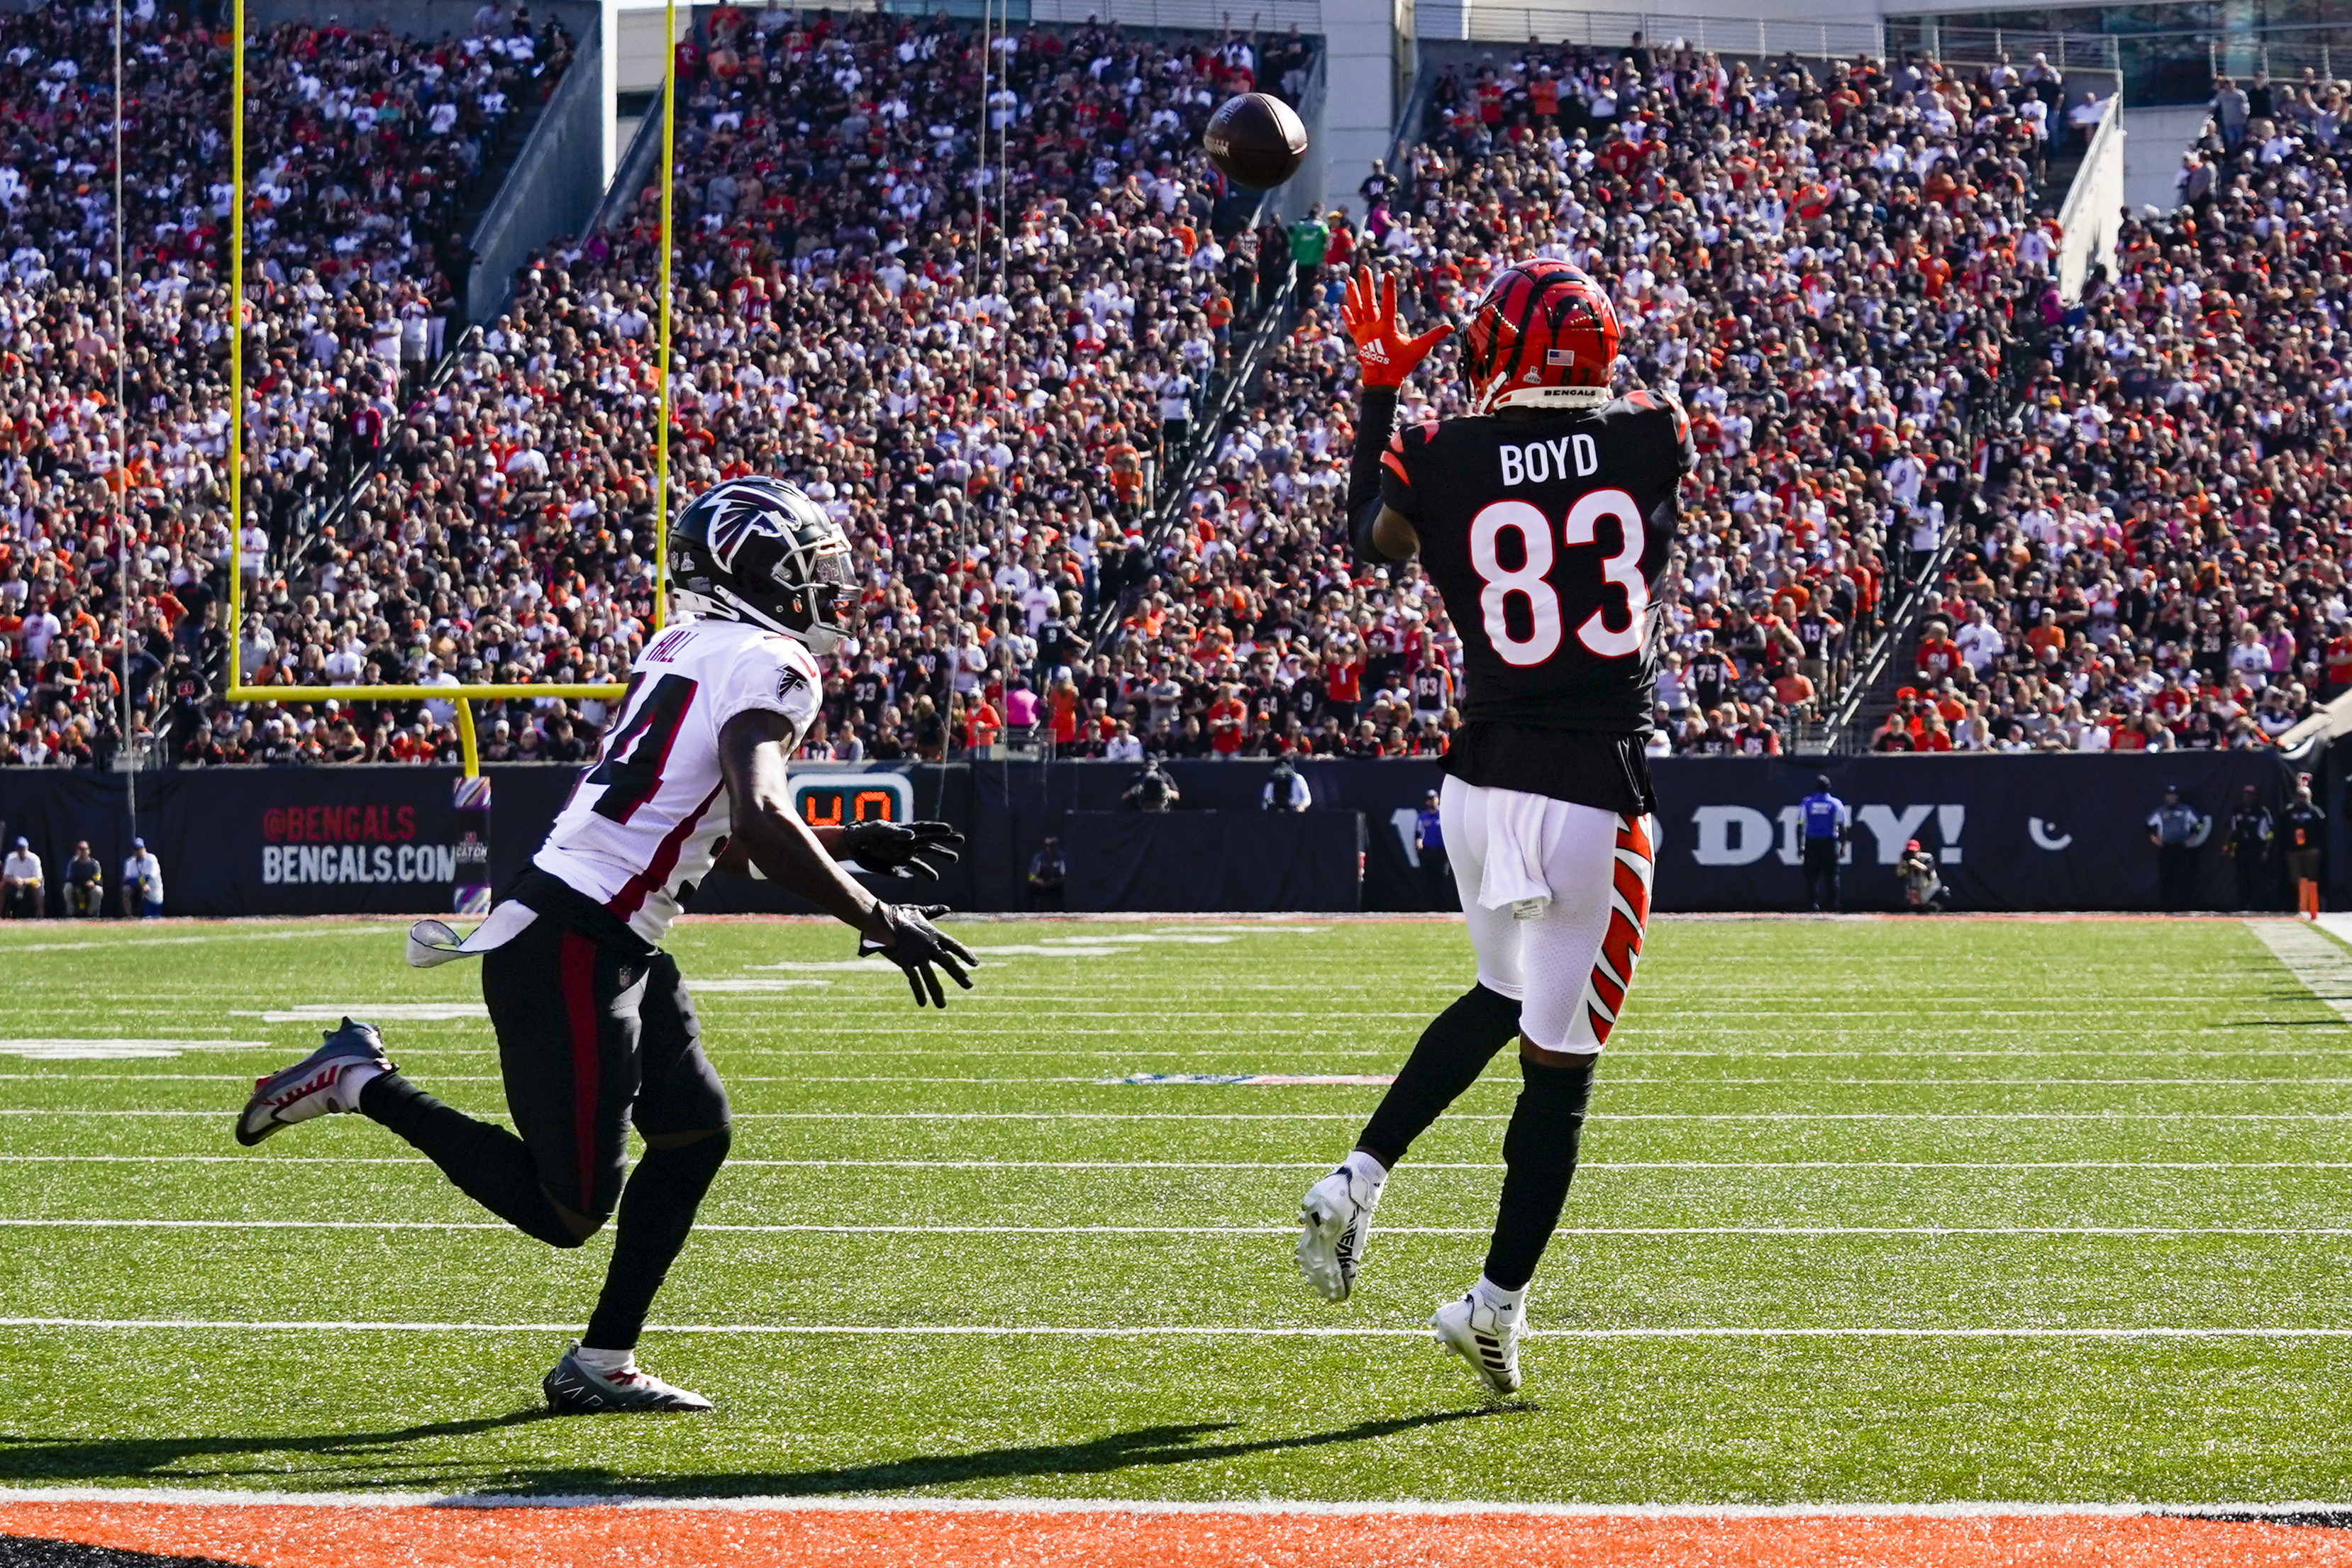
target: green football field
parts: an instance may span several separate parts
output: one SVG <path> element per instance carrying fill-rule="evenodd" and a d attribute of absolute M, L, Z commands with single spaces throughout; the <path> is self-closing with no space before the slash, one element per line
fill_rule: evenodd
<path fill-rule="evenodd" d="M 404 968 L 397 922 L 1 927 L 0 1486 L 155 1484 L 284 1490 L 1704 1502 L 2308 1500 L 2352 1494 L 2344 1396 L 2352 1353 L 2352 1034 L 2321 992 L 2340 994 L 2344 951 L 2306 927 L 2272 926 L 2304 979 L 2243 922 L 1659 921 L 1605 1062 L 1567 1220 L 1536 1281 L 1525 1400 L 1495 1406 L 1420 1331 L 1431 1309 L 1476 1277 L 1517 1072 L 1507 1057 L 1416 1149 L 1391 1186 L 1355 1301 L 1332 1308 L 1306 1291 L 1289 1256 L 1297 1196 L 1348 1148 L 1377 1085 L 1122 1082 L 1134 1075 L 1382 1075 L 1470 975 L 1460 928 L 1439 922 L 967 923 L 989 966 L 943 1015 L 914 1010 L 897 972 L 857 965 L 840 929 L 799 923 L 690 922 L 673 935 L 740 1118 L 733 1159 L 656 1307 L 646 1364 L 720 1402 L 707 1418 L 544 1418 L 536 1385 L 592 1301 L 609 1238 L 559 1254 L 496 1226 L 389 1134 L 356 1116 L 308 1124 L 241 1152 L 229 1127 L 250 1079 L 306 1051 L 341 1010 L 378 1019 L 406 1072 L 469 1110 L 501 1107 L 472 966 Z"/>

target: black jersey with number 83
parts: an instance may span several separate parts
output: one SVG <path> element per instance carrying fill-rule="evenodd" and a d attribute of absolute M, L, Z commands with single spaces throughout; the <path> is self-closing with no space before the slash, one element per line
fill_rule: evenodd
<path fill-rule="evenodd" d="M 1416 527 L 1420 558 L 1465 645 L 1464 718 L 1565 731 L 1638 735 L 1651 728 L 1660 611 L 1654 596 L 1667 562 L 1679 514 L 1678 482 L 1696 465 L 1687 417 L 1670 395 L 1638 391 L 1594 411 L 1466 417 L 1405 427 L 1394 436 L 1382 460 L 1382 499 Z"/>

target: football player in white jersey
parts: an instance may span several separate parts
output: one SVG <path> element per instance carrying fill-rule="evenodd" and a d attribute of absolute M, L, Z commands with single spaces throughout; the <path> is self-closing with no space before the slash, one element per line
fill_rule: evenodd
<path fill-rule="evenodd" d="M 675 960 L 656 946 L 696 883 L 715 866 L 762 875 L 858 929 L 861 953 L 884 956 L 906 971 L 918 1004 L 945 1005 L 939 971 L 968 989 L 972 955 L 930 923 L 945 907 L 882 903 L 836 863 L 852 859 L 871 871 L 933 875 L 961 837 L 942 822 L 811 830 L 791 809 L 785 766 L 819 707 L 823 678 L 814 658 L 837 645 L 854 591 L 846 537 L 806 495 L 775 479 L 748 476 L 714 486 L 684 510 L 670 536 L 675 604 L 684 616 L 645 648 L 601 747 L 534 860 L 478 930 L 462 941 L 438 921 L 412 931 L 409 961 L 423 966 L 477 952 L 515 1132 L 445 1105 L 396 1071 L 373 1026 L 347 1019 L 311 1057 L 259 1082 L 236 1129 L 246 1145 L 319 1113 L 361 1112 L 418 1146 L 465 1193 L 525 1233 L 558 1248 L 579 1247 L 618 1210 L 617 1232 L 604 1285 L 585 1332 L 542 1384 L 556 1410 L 705 1410 L 710 1402 L 639 1369 L 633 1355 L 645 1317 L 730 1145 L 728 1099 L 699 1044 L 696 1016 Z M 646 1140 L 645 1156 L 628 1171 L 625 1145 L 632 1124 Z"/>

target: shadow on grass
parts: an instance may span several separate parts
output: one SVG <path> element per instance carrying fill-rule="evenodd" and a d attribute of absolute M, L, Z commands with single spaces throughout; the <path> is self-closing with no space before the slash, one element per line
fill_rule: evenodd
<path fill-rule="evenodd" d="M 405 1445 L 436 1438 L 463 1437 L 551 1418 L 553 1412 L 533 1406 L 500 1416 L 419 1425 L 398 1429 L 306 1435 L 170 1437 L 54 1440 L 0 1434 L 0 1483 L 46 1482 L 148 1476 L 178 1480 L 221 1478 L 260 1471 L 285 1475 L 285 1465 L 206 1467 L 191 1461 L 251 1457 L 310 1455 L 342 1460 L 398 1456 Z"/>
<path fill-rule="evenodd" d="M 1085 1476 L 1235 1459 L 1263 1454 L 1368 1441 L 1447 1423 L 1529 1412 L 1530 1404 L 1495 1405 L 1364 1421 L 1324 1431 L 1249 1439 L 1215 1440 L 1239 1428 L 1234 1421 L 1154 1426 L 1075 1442 L 1004 1447 L 961 1453 L 916 1456 L 832 1469 L 783 1471 L 716 1471 L 692 1476 L 640 1477 L 602 1468 L 535 1469 L 454 1465 L 412 1467 L 397 1483 L 330 1466 L 312 1478 L 353 1489 L 373 1485 L 417 1485 L 428 1469 L 467 1472 L 467 1496 L 577 1495 L 620 1491 L 639 1495 L 810 1496 L 891 1492 L 980 1481 Z M 309 1435 L 49 1441 L 0 1435 L 0 1482 L 100 1481 L 139 1477 L 178 1482 L 262 1474 L 299 1484 L 305 1477 L 284 1463 L 286 1457 L 309 1455 L 336 1460 L 397 1458 L 404 1445 L 436 1438 L 460 1437 L 547 1418 L 550 1413 L 537 1408 L 498 1416 L 383 1431 Z M 246 1457 L 254 1463 L 207 1468 L 193 1461 Z"/>

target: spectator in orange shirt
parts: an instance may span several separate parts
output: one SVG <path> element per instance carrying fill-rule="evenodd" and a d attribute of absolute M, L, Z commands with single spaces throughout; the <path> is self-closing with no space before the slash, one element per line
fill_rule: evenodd
<path fill-rule="evenodd" d="M 977 749 L 994 745 L 1002 734 L 1004 724 L 1002 716 L 984 695 L 978 695 L 968 713 L 966 744 L 969 748 Z"/>
<path fill-rule="evenodd" d="M 1235 687 L 1230 684 L 1220 686 L 1218 699 L 1210 706 L 1206 715 L 1211 747 L 1217 758 L 1229 758 L 1237 755 L 1246 737 L 1248 707 L 1239 697 Z"/>
<path fill-rule="evenodd" d="M 2056 611 L 2045 607 L 2040 613 L 2036 624 L 2025 633 L 2024 642 L 2037 659 L 2046 662 L 2063 651 L 2066 642 L 2066 632 L 2056 624 Z"/>
<path fill-rule="evenodd" d="M 2325 671 L 2322 695 L 2323 701 L 2352 688 L 2352 628 L 2338 621 L 2325 650 Z"/>
<path fill-rule="evenodd" d="M 1959 647 L 1948 636 L 1948 626 L 1942 620 L 1929 621 L 1916 651 L 1916 664 L 1920 681 L 1931 690 L 1939 683 L 1953 676 L 1964 667 Z"/>

